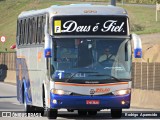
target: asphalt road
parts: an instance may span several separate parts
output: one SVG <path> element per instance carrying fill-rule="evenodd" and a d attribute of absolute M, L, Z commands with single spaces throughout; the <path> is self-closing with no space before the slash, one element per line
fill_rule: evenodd
<path fill-rule="evenodd" d="M 18 113 L 25 114 L 23 113 L 24 109 L 24 106 L 20 104 L 19 103 L 16 98 L 16 86 L 14 85 L 4 83 L 0 82 L 0 116 L 2 116 L 2 112 L 3 112 L 3 116 L 7 113 L 4 114 L 5 111 L 9 112 L 12 111 L 18 111 Z M 84 117 L 78 116 L 77 111 L 73 112 L 68 112 L 65 110 L 60 110 L 57 119 L 111 119 L 109 112 L 109 110 L 105 110 L 98 112 L 99 113 L 95 116 L 82 116 Z M 141 118 L 135 114 L 131 114 L 134 112 L 129 112 L 129 117 L 128 114 L 123 114 L 128 116 L 124 117 L 121 118 L 123 119 L 131 119 L 136 118 L 134 119 Z M 153 111 L 153 114 L 155 110 L 138 108 L 132 108 L 124 111 Z M 18 117 L 14 116 L 14 117 L 1 117 L 0 120 L 21 120 L 22 118 L 22 117 Z M 23 120 L 32 120 L 36 119 L 41 120 L 47 120 L 47 117 L 27 117 L 25 118 L 23 117 Z M 14 112 L 10 113 L 13 115 Z M 158 110 L 159 112 L 160 114 L 160 110 Z M 159 118 L 160 120 L 160 117 Z"/>

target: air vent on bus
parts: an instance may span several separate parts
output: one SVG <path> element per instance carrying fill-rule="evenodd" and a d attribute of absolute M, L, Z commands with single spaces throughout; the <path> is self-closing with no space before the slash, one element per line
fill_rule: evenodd
<path fill-rule="evenodd" d="M 71 4 L 69 5 L 78 6 L 88 6 L 93 4 Z"/>
<path fill-rule="evenodd" d="M 61 5 L 51 5 L 53 6 L 49 6 L 52 7 L 59 7 Z"/>

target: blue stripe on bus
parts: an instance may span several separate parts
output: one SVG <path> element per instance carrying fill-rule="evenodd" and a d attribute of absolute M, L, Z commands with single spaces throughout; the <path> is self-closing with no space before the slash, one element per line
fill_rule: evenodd
<path fill-rule="evenodd" d="M 51 98 L 50 102 L 51 108 L 58 109 L 62 108 L 71 109 L 101 109 L 118 108 L 129 108 L 130 106 L 130 102 L 131 94 L 126 95 L 122 96 L 71 96 L 65 95 L 63 96 L 59 95 L 55 95 L 51 93 L 50 92 Z M 96 105 L 88 105 L 86 104 L 86 100 L 99 100 L 100 104 Z M 55 99 L 57 100 L 57 104 L 53 104 L 53 102 L 51 102 Z M 125 101 L 127 103 L 123 105 L 122 106 L 121 101 Z"/>
<path fill-rule="evenodd" d="M 26 101 L 29 105 L 30 104 L 32 103 L 31 90 L 30 81 L 29 76 L 28 69 L 25 58 L 17 58 L 16 61 L 16 77 L 17 81 L 16 79 L 17 83 L 17 100 L 21 103 L 23 103 L 23 98 L 24 100 L 23 96 L 23 92 L 24 92 L 24 95 L 26 95 Z M 20 71 L 19 66 L 20 65 L 21 65 L 21 69 L 22 68 Z M 23 91 L 23 85 L 24 85 L 24 90 L 26 91 Z M 21 80 L 20 78 L 19 76 L 21 76 Z"/>

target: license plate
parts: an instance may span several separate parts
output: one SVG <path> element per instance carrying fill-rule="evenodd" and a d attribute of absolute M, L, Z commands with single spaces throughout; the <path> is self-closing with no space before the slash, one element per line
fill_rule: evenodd
<path fill-rule="evenodd" d="M 100 103 L 99 100 L 86 100 L 86 104 L 96 105 Z"/>

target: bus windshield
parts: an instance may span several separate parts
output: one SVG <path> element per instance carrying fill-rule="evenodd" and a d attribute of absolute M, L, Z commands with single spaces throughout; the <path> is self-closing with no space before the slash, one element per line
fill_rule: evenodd
<path fill-rule="evenodd" d="M 77 81 L 81 82 L 90 83 L 90 81 L 97 81 L 95 82 L 99 83 L 102 81 L 109 82 L 117 82 L 120 80 L 130 80 L 131 78 L 131 45 L 129 40 L 127 39 L 121 38 L 116 39 L 100 38 L 86 38 L 88 39 L 80 38 L 59 38 L 55 39 L 54 37 L 53 42 L 53 56 L 51 61 L 52 71 L 52 79 L 56 81 L 60 81 L 73 82 Z"/>

